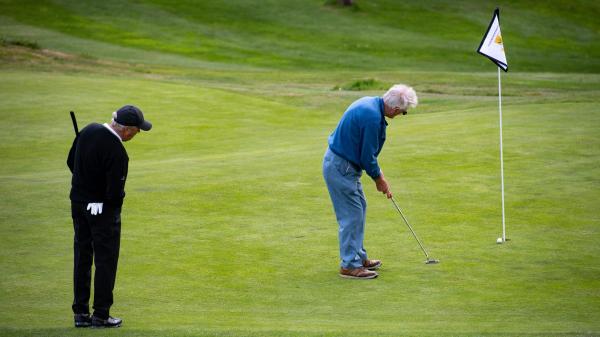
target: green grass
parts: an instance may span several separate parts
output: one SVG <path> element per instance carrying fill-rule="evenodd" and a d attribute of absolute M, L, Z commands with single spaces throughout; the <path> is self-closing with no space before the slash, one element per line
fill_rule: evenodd
<path fill-rule="evenodd" d="M 80 125 L 106 121 L 113 110 L 128 102 L 140 106 L 155 127 L 126 144 L 131 161 L 123 214 L 122 244 L 112 313 L 126 321 L 120 330 L 100 332 L 105 336 L 600 336 L 600 271 L 599 256 L 600 145 L 598 5 L 588 1 L 562 2 L 505 1 L 500 3 L 502 26 L 511 72 L 502 75 L 508 245 L 494 244 L 501 231 L 496 69 L 475 51 L 494 5 L 475 1 L 422 1 L 417 4 L 358 0 L 355 10 L 326 5 L 324 1 L 205 1 L 109 1 L 89 3 L 64 0 L 0 3 L 0 61 L 0 336 L 96 336 L 99 332 L 72 329 L 72 232 L 68 196 L 70 176 L 64 160 L 73 137 L 68 111 L 76 110 Z M 321 162 L 327 139 L 347 105 L 363 95 L 380 95 L 389 85 L 400 82 L 412 84 L 421 98 L 419 108 L 390 122 L 380 163 L 404 212 L 432 255 L 442 261 L 439 265 L 424 265 L 420 250 L 391 204 L 363 177 L 369 207 L 365 242 L 371 256 L 384 261 L 378 280 L 354 282 L 338 278 L 337 225 L 321 174 Z"/>
<path fill-rule="evenodd" d="M 215 62 L 236 63 L 268 68 L 361 70 L 425 68 L 440 71 L 481 71 L 489 68 L 489 62 L 474 52 L 478 45 L 496 4 L 464 0 L 458 1 L 428 0 L 415 3 L 386 0 L 360 2 L 358 11 L 324 5 L 324 0 L 298 1 L 168 1 L 160 0 L 138 1 L 108 1 L 89 3 L 71 0 L 49 1 L 2 0 L 0 7 L 3 16 L 35 28 L 108 44 L 118 47 L 133 47 L 148 51 L 157 51 Z M 595 72 L 600 71 L 597 18 L 600 13 L 600 6 L 592 1 L 500 1 L 502 30 L 507 46 L 507 55 L 511 68 L 518 71 Z M 80 44 L 65 45 L 63 40 L 47 39 L 48 46 L 60 46 L 75 53 L 81 50 Z M 123 59 L 140 56 L 124 54 L 111 56 Z M 13 30 L 8 34 L 27 35 L 28 31 Z"/>

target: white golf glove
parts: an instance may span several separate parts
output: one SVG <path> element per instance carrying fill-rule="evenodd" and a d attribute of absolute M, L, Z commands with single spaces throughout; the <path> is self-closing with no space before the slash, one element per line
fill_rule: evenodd
<path fill-rule="evenodd" d="M 88 203 L 87 208 L 87 210 L 89 210 L 92 216 L 93 215 L 102 214 L 103 204 L 104 203 Z"/>

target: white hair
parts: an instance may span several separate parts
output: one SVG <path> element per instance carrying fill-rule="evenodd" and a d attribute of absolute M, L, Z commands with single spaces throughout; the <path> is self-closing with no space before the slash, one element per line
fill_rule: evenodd
<path fill-rule="evenodd" d="M 418 103 L 418 99 L 416 94 L 413 88 L 403 84 L 394 85 L 384 94 L 383 99 L 385 104 L 393 108 L 399 108 L 403 110 L 416 107 Z"/>
<path fill-rule="evenodd" d="M 115 121 L 115 120 L 117 116 L 117 112 L 116 111 L 112 113 L 111 126 L 115 127 L 117 129 L 122 131 L 126 129 L 134 128 L 136 127 L 122 125 Z"/>

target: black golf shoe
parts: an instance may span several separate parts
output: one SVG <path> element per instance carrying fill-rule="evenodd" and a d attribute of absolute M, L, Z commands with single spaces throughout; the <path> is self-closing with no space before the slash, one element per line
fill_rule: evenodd
<path fill-rule="evenodd" d="M 76 328 L 81 328 L 90 327 L 92 323 L 92 319 L 90 315 L 91 314 L 74 314 L 74 324 Z"/>
<path fill-rule="evenodd" d="M 92 328 L 116 328 L 121 326 L 122 322 L 123 321 L 119 318 L 114 318 L 109 316 L 108 319 L 103 319 L 99 317 L 95 316 L 92 316 L 91 320 L 91 324 Z"/>

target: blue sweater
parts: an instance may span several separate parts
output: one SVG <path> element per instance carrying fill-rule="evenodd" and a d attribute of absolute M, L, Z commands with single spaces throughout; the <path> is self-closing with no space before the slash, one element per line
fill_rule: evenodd
<path fill-rule="evenodd" d="M 347 160 L 366 172 L 371 178 L 376 179 L 380 176 L 381 172 L 377 161 L 377 157 L 381 150 L 385 141 L 387 123 L 384 116 L 384 106 L 383 99 L 379 97 L 363 97 L 352 103 L 347 109 L 341 119 L 337 127 L 330 136 L 328 141 L 330 150 L 339 156 Z"/>

